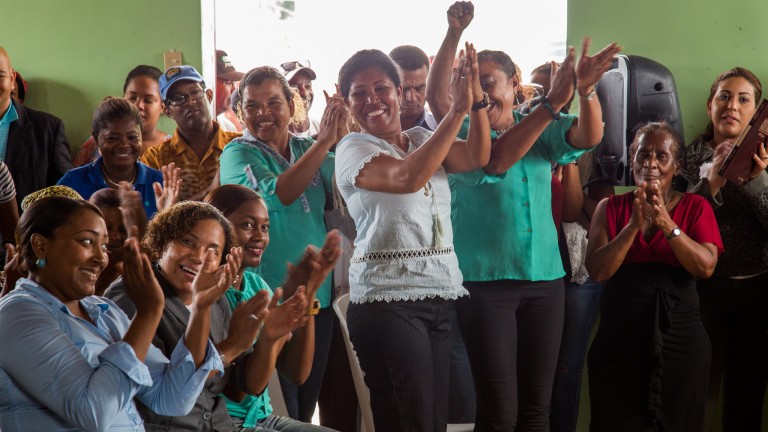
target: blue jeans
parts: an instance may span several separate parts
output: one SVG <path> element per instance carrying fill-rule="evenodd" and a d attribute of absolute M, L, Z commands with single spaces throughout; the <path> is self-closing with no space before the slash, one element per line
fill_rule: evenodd
<path fill-rule="evenodd" d="M 572 432 L 576 430 L 579 408 L 580 386 L 585 358 L 592 330 L 600 310 L 600 299 L 604 284 L 587 279 L 584 284 L 568 283 L 565 288 L 565 312 L 563 333 L 552 395 L 552 409 L 550 417 L 551 432 Z"/>

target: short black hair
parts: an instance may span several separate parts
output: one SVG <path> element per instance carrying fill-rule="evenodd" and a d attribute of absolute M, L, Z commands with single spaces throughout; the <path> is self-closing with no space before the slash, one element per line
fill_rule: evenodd
<path fill-rule="evenodd" d="M 138 65 L 130 71 L 126 77 L 123 88 L 123 94 L 125 94 L 128 86 L 133 79 L 138 77 L 145 76 L 151 78 L 159 83 L 159 79 L 162 75 L 163 72 L 156 67 L 149 65 Z"/>
<path fill-rule="evenodd" d="M 401 79 L 399 67 L 388 55 L 377 49 L 361 50 L 352 55 L 341 67 L 339 73 L 338 81 L 343 98 L 347 99 L 349 95 L 352 81 L 355 75 L 362 71 L 373 68 L 381 70 L 397 87 L 401 87 Z"/>
<path fill-rule="evenodd" d="M 110 97 L 106 97 L 99 105 L 94 112 L 92 122 L 92 136 L 98 141 L 98 136 L 101 130 L 106 128 L 108 122 L 125 119 L 132 119 L 140 128 L 142 124 L 140 114 L 138 108 L 127 100 L 122 98 Z"/>
<path fill-rule="evenodd" d="M 408 71 L 414 71 L 426 66 L 428 72 L 430 65 L 429 58 L 424 51 L 417 47 L 412 45 L 402 45 L 393 49 L 389 54 L 393 61 L 395 61 L 401 69 Z"/>

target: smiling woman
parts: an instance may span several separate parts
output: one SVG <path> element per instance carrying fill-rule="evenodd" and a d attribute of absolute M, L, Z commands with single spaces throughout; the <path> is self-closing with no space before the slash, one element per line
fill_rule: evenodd
<path fill-rule="evenodd" d="M 152 217 L 157 211 L 157 206 L 153 182 L 163 183 L 162 173 L 143 164 L 138 159 L 142 151 L 142 120 L 138 108 L 125 99 L 111 97 L 104 100 L 93 113 L 92 134 L 100 149 L 101 155 L 95 162 L 70 170 L 59 180 L 58 184 L 68 186 L 75 190 L 85 199 L 89 199 L 91 195 L 99 189 L 108 188 L 116 189 L 121 181 L 129 182 L 135 190 L 140 193 L 144 209 L 148 217 Z"/>
<path fill-rule="evenodd" d="M 97 278 L 107 264 L 107 230 L 98 208 L 85 201 L 61 197 L 49 197 L 32 204 L 23 214 L 17 232 L 19 254 L 30 277 L 18 281 L 17 288 L 0 301 L 0 337 L 4 341 L 0 350 L 0 385 L 4 390 L 0 399 L 0 427 L 5 430 L 139 430 L 142 424 L 133 397 L 153 410 L 170 415 L 182 415 L 189 411 L 208 374 L 215 369 L 222 369 L 214 348 L 206 340 L 208 326 L 203 323 L 169 353 L 170 360 L 150 344 L 162 311 L 162 293 L 155 280 L 145 278 L 151 271 L 148 260 L 139 252 L 137 239 L 133 238 L 127 242 L 130 254 L 125 285 L 127 294 L 135 303 L 136 314 L 132 321 L 111 301 L 93 295 Z"/>

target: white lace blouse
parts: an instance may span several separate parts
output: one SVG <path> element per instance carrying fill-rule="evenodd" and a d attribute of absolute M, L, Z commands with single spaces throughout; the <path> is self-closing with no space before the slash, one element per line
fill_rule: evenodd
<path fill-rule="evenodd" d="M 369 134 L 353 133 L 346 136 L 337 146 L 335 173 L 339 189 L 356 224 L 355 252 L 349 269 L 350 289 L 350 301 L 354 303 L 377 301 L 421 300 L 427 298 L 455 299 L 468 293 L 462 285 L 463 280 L 454 251 L 450 212 L 451 195 L 445 170 L 441 166 L 433 175 L 426 186 L 415 193 L 399 194 L 369 191 L 355 186 L 355 180 L 362 168 L 378 155 L 383 154 L 402 159 L 406 154 L 394 146 Z M 404 132 L 409 139 L 408 155 L 430 138 L 431 132 L 419 127 Z"/>

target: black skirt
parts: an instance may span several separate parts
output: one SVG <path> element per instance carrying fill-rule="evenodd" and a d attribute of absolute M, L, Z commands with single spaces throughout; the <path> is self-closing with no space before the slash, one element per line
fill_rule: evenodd
<path fill-rule="evenodd" d="M 659 263 L 624 264 L 607 283 L 602 295 L 600 325 L 588 357 L 588 367 L 591 407 L 591 432 L 611 432 L 648 431 L 675 432 L 700 431 L 702 427 L 711 354 L 711 348 L 699 315 L 699 302 L 695 281 L 684 269 Z"/>

